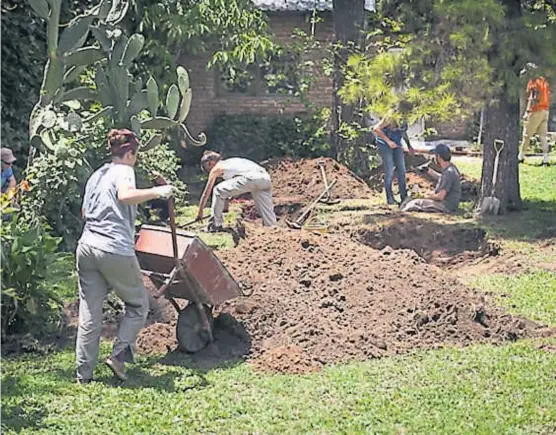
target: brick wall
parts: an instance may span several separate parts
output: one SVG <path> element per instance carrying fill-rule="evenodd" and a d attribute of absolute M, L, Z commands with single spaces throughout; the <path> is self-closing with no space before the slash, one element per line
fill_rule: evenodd
<path fill-rule="evenodd" d="M 304 111 L 305 107 L 297 98 L 288 96 L 272 95 L 251 96 L 238 93 L 232 94 L 219 95 L 217 91 L 215 71 L 207 71 L 206 66 L 210 58 L 209 53 L 200 56 L 192 57 L 183 56 L 178 62 L 189 70 L 193 95 L 192 107 L 186 123 L 194 134 L 203 131 L 213 122 L 217 116 L 224 115 L 252 114 L 261 115 L 293 115 Z M 309 94 L 311 101 L 321 106 L 330 106 L 332 102 L 332 78 L 324 75 L 322 68 L 323 51 L 325 47 L 333 41 L 333 26 L 331 14 L 321 14 L 322 22 L 316 24 L 315 35 L 321 45 L 322 49 L 310 54 L 310 58 L 315 62 L 315 68 L 311 73 L 313 80 Z M 283 13 L 269 13 L 269 19 L 270 27 L 277 41 L 284 43 L 291 41 L 294 30 L 298 28 L 309 34 L 311 30 L 307 14 L 288 12 Z M 466 139 L 467 119 L 458 119 L 448 123 L 428 122 L 427 127 L 435 127 L 438 132 L 438 137 L 453 139 Z M 550 127 L 556 130 L 556 114 L 551 118 Z M 556 95 L 556 90 L 553 88 L 552 96 Z"/>
<path fill-rule="evenodd" d="M 276 95 L 249 96 L 239 93 L 219 95 L 217 89 L 215 71 L 207 70 L 206 66 L 210 58 L 210 53 L 194 57 L 184 56 L 178 62 L 189 71 L 193 96 L 191 110 L 187 120 L 188 125 L 193 133 L 197 133 L 206 129 L 217 116 L 244 114 L 271 115 L 279 114 L 292 115 L 304 111 L 306 107 L 295 97 Z M 311 26 L 307 19 L 307 15 L 299 13 L 274 13 L 269 15 L 270 28 L 278 42 L 288 44 L 295 29 L 301 29 L 310 34 Z M 309 94 L 311 101 L 322 106 L 329 106 L 332 101 L 332 79 L 324 75 L 322 68 L 323 51 L 319 51 L 308 54 L 315 64 L 314 69 L 311 73 L 313 80 Z M 322 15 L 323 21 L 315 25 L 315 36 L 322 46 L 329 44 L 333 38 L 333 28 L 330 14 Z"/>

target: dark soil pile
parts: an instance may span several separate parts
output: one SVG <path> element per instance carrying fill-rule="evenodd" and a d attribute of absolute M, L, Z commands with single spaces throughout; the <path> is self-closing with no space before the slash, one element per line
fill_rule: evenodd
<path fill-rule="evenodd" d="M 335 236 L 311 234 L 280 229 L 262 230 L 250 228 L 247 240 L 236 249 L 221 252 L 219 256 L 236 279 L 245 287 L 252 289 L 253 294 L 226 303 L 219 309 L 242 323 L 251 341 L 251 356 L 256 366 L 279 371 L 291 371 L 293 363 L 284 346 L 298 346 L 304 353 L 292 359 L 306 366 L 386 356 L 424 348 L 435 348 L 446 344 L 465 345 L 475 342 L 497 342 L 552 333 L 533 322 L 514 317 L 494 306 L 481 295 L 468 289 L 433 266 L 429 265 L 413 251 L 385 249 L 380 251 Z"/>
<path fill-rule="evenodd" d="M 307 159 L 293 160 L 287 159 L 273 160 L 264 165 L 271 175 L 272 181 L 273 196 L 277 198 L 302 198 L 306 201 L 317 197 L 324 189 L 324 184 L 318 162 L 323 161 L 328 182 L 337 181 L 331 192 L 331 198 L 348 199 L 360 199 L 372 197 L 373 193 L 366 183 L 347 168 L 331 158 L 323 158 L 321 159 Z"/>
<path fill-rule="evenodd" d="M 460 264 L 465 261 L 481 257 L 498 255 L 499 247 L 487 241 L 485 229 L 453 224 L 444 224 L 431 220 L 408 216 L 390 218 L 385 225 L 383 221 L 379 226 L 360 229 L 356 232 L 355 239 L 366 245 L 381 250 L 387 247 L 394 249 L 410 249 L 414 251 L 427 262 L 442 265 Z"/>

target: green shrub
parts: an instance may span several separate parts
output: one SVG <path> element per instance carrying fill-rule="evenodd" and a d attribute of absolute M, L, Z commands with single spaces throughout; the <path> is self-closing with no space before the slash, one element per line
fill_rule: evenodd
<path fill-rule="evenodd" d="M 100 121 L 87 127 L 86 134 L 82 139 L 61 136 L 55 153 L 42 153 L 34 159 L 28 173 L 28 179 L 31 185 L 31 190 L 22 200 L 22 213 L 27 221 L 43 219 L 51 225 L 53 235 L 63 239 L 62 246 L 64 250 L 74 250 L 81 233 L 83 222 L 81 218 L 81 210 L 84 191 L 87 180 L 93 172 L 109 160 L 106 141 L 108 127 Z M 141 187 L 153 186 L 154 171 L 160 174 L 177 187 L 176 199 L 182 203 L 185 201 L 186 185 L 177 178 L 177 173 L 180 167 L 177 154 L 166 145 L 162 144 L 144 153 L 140 153 L 136 167 L 137 185 Z M 143 217 L 144 213 L 138 213 L 139 218 Z"/>
<path fill-rule="evenodd" d="M 57 294 L 56 275 L 61 269 L 55 266 L 66 254 L 56 252 L 61 239 L 52 237 L 44 226 L 39 223 L 29 225 L 25 223 L 14 214 L 11 221 L 4 222 L 0 230 L 1 240 L 1 260 L 2 286 L 1 295 L 2 341 L 7 335 L 31 333 L 36 336 L 52 331 L 59 324 L 62 303 Z"/>
<path fill-rule="evenodd" d="M 328 138 L 328 129 L 329 109 L 321 109 L 310 115 L 300 115 L 292 117 L 280 116 L 232 115 L 224 115 L 217 118 L 207 130 L 208 142 L 208 148 L 221 152 L 227 157 L 240 156 L 260 161 L 273 157 L 288 155 L 294 157 L 310 157 L 329 154 L 330 149 Z M 198 154 L 190 157 L 191 160 L 199 158 Z"/>

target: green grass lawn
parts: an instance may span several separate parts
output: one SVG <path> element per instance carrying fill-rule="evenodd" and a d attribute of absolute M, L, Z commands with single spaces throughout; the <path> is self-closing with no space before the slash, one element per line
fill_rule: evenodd
<path fill-rule="evenodd" d="M 2 362 L 2 433 L 106 434 L 121 433 L 289 433 L 486 434 L 556 434 L 556 338 L 543 340 L 526 340 L 497 347 L 481 345 L 460 349 L 449 348 L 384 359 L 326 367 L 323 372 L 309 375 L 277 375 L 255 372 L 245 363 L 204 372 L 183 366 L 165 365 L 161 357 L 140 357 L 138 363 L 130 368 L 131 380 L 120 386 L 115 384 L 108 369 L 101 365 L 97 369 L 95 382 L 89 385 L 77 385 L 74 380 L 74 357 L 72 348 L 54 354 L 4 358 Z M 556 167 L 543 168 L 521 165 L 523 197 L 534 206 L 524 213 L 500 217 L 481 223 L 509 249 L 516 249 L 528 256 L 539 251 L 537 241 L 543 225 L 553 225 L 556 218 Z M 556 275 L 543 269 L 525 274 L 479 276 L 472 284 L 495 295 L 510 311 L 556 326 Z M 342 213 L 368 209 L 373 204 L 352 202 L 336 207 Z M 459 165 L 465 173 L 480 174 L 479 159 Z M 215 247 L 228 246 L 230 241 L 207 235 L 206 242 Z M 68 271 L 68 283 L 61 287 L 65 298 L 71 297 L 74 278 Z M 179 224 L 188 221 L 197 210 L 193 208 L 181 210 Z M 109 353 L 109 343 L 103 343 L 101 357 Z M 544 218 L 543 206 L 553 214 Z M 199 231 L 201 225 L 197 224 L 189 230 Z M 74 269 L 66 259 L 68 270 Z"/>
<path fill-rule="evenodd" d="M 540 270 L 530 273 L 508 276 L 497 274 L 479 276 L 472 283 L 473 286 L 487 292 L 494 293 L 499 304 L 507 308 L 510 312 L 524 316 L 533 320 L 556 326 L 556 274 L 546 271 Z"/>
<path fill-rule="evenodd" d="M 253 372 L 248 364 L 202 373 L 183 367 L 161 365 L 157 358 L 143 359 L 132 372 L 135 378 L 122 387 L 115 386 L 104 366 L 99 371 L 98 382 L 83 386 L 73 383 L 73 354 L 68 351 L 43 358 L 31 357 L 11 359 L 4 362 L 2 381 L 2 427 L 4 433 L 65 433 L 69 434 L 188 433 L 433 433 L 455 434 L 554 433 L 556 425 L 555 353 L 539 348 L 542 342 L 547 347 L 556 345 L 556 340 L 546 341 L 526 341 L 499 347 L 479 346 L 463 349 L 449 349 L 327 368 L 321 373 L 303 376 L 262 374 Z"/>
<path fill-rule="evenodd" d="M 556 227 L 556 161 L 549 167 L 539 167 L 540 158 L 528 158 L 526 164 L 519 165 L 520 175 L 520 187 L 525 209 L 521 212 L 508 214 L 503 216 L 487 217 L 481 220 L 480 224 L 487 229 L 492 236 L 508 241 L 531 241 L 540 237 L 548 229 Z M 476 158 L 455 159 L 456 166 L 464 173 L 473 177 L 480 178 L 481 172 L 481 160 Z"/>

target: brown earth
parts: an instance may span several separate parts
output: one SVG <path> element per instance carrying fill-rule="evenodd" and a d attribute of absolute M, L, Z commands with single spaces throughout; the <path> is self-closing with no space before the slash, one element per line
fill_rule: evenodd
<path fill-rule="evenodd" d="M 387 249 L 380 251 L 331 235 L 306 234 L 282 229 L 262 230 L 249 228 L 248 240 L 235 249 L 221 252 L 220 257 L 236 279 L 252 288 L 252 295 L 224 303 L 219 312 L 229 314 L 243 324 L 251 340 L 251 357 L 255 366 L 268 368 L 271 361 L 276 361 L 272 366 L 277 371 L 289 370 L 292 358 L 286 355 L 292 350 L 284 351 L 284 346 L 298 346 L 304 353 L 296 357 L 305 365 L 322 364 L 379 357 L 446 345 L 466 345 L 476 342 L 494 343 L 545 334 L 551 332 L 530 321 L 509 315 L 494 305 L 483 295 L 468 289 L 433 266 L 427 264 L 413 251 Z"/>
<path fill-rule="evenodd" d="M 271 160 L 265 166 L 271 175 L 273 194 L 274 198 L 282 198 L 301 197 L 306 201 L 316 198 L 324 189 L 324 184 L 318 164 L 319 160 L 324 163 L 328 183 L 338 180 L 332 191 L 331 198 L 350 199 L 362 199 L 371 197 L 373 193 L 366 183 L 347 168 L 329 157 L 320 159 L 307 159 L 293 160 L 289 159 Z"/>
<path fill-rule="evenodd" d="M 254 226 L 247 226 L 247 239 L 236 248 L 219 252 L 219 257 L 243 289 L 249 289 L 249 296 L 226 302 L 215 310 L 216 321 L 215 326 L 216 341 L 198 354 L 184 357 L 176 352 L 169 353 L 170 360 L 187 358 L 193 364 L 206 368 L 247 357 L 257 370 L 294 373 L 305 373 L 318 370 L 325 364 L 374 358 L 449 345 L 462 346 L 481 342 L 495 343 L 522 338 L 549 335 L 556 332 L 531 321 L 510 315 L 490 301 L 485 295 L 467 288 L 435 266 L 429 264 L 412 250 L 386 248 L 377 250 L 337 235 L 321 235 L 278 228 L 264 230 Z M 154 324 L 142 331 L 137 344 L 142 353 L 162 353 L 175 348 L 175 312 L 174 319 L 164 324 Z"/>
<path fill-rule="evenodd" d="M 275 348 L 265 353 L 251 362 L 255 369 L 260 371 L 275 372 L 298 374 L 305 374 L 319 371 L 322 367 L 322 365 L 313 360 L 310 356 L 305 353 L 301 347 L 292 345 Z"/>

